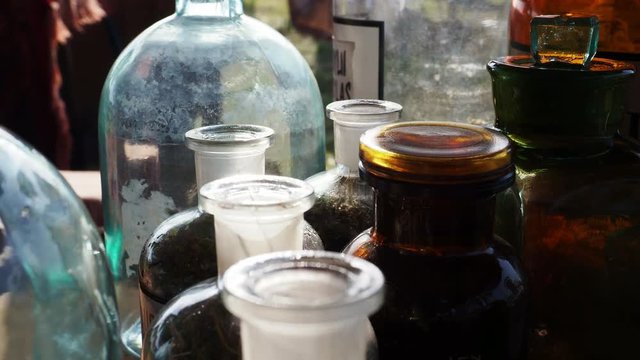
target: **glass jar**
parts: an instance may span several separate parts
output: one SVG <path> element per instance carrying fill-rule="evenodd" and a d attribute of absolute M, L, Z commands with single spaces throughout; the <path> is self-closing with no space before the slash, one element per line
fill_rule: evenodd
<path fill-rule="evenodd" d="M 598 57 L 629 62 L 633 62 L 636 66 L 640 66 L 640 1 L 590 0 L 538 0 L 534 1 L 512 0 L 509 21 L 510 49 L 511 54 L 530 54 L 530 23 L 533 18 L 539 15 L 572 13 L 596 15 L 600 24 Z M 640 76 L 636 75 L 629 85 L 625 104 L 627 112 L 621 129 L 636 138 L 640 138 Z"/>
<path fill-rule="evenodd" d="M 228 269 L 223 278 L 223 302 L 227 309 L 241 320 L 242 359 L 285 360 L 365 360 L 368 340 L 368 316 L 382 306 L 384 278 L 380 270 L 370 263 L 354 257 L 330 252 L 307 252 L 281 252 L 257 256 L 240 261 Z"/>
<path fill-rule="evenodd" d="M 119 339 L 119 325 L 114 288 L 100 234 L 83 204 L 54 166 L 40 154 L 5 130 L 0 128 L 0 238 L 0 360 L 27 359 L 119 360 L 122 354 Z"/>
<path fill-rule="evenodd" d="M 304 226 L 303 213 L 311 207 L 314 201 L 313 188 L 303 181 L 290 178 L 271 176 L 247 176 L 228 177 L 206 184 L 200 190 L 199 206 L 203 211 L 214 215 L 217 272 L 219 277 L 229 267 L 241 259 L 269 252 L 289 250 L 302 250 Z M 176 355 L 185 356 L 222 359 L 237 359 L 240 353 L 238 321 L 223 307 L 217 278 L 212 278 L 185 291 L 170 301 L 158 315 L 145 338 L 142 359 L 173 359 Z"/>
<path fill-rule="evenodd" d="M 494 130 L 465 124 L 430 122 L 408 122 L 379 127 L 368 131 L 362 136 L 360 145 L 361 175 L 374 189 L 375 215 L 373 227 L 356 238 L 344 251 L 370 261 L 381 269 L 386 279 L 386 301 L 381 310 L 371 317 L 382 359 L 426 358 L 439 360 L 462 359 L 521 359 L 525 351 L 525 285 L 515 250 L 509 244 L 494 233 L 496 195 L 512 186 L 515 176 L 508 139 Z"/>
<path fill-rule="evenodd" d="M 325 169 L 325 153 L 323 108 L 317 83 L 307 63 L 295 48 L 278 32 L 264 24 L 243 14 L 241 0 L 177 0 L 175 14 L 153 25 L 136 38 L 122 53 L 113 66 L 103 88 L 99 116 L 99 131 L 107 255 L 115 278 L 122 314 L 137 312 L 136 296 L 138 261 L 143 244 L 159 224 L 175 213 L 196 205 L 197 191 L 193 155 L 184 145 L 184 132 L 194 128 L 209 125 L 250 123 L 268 126 L 275 131 L 273 147 L 267 152 L 266 173 L 305 178 Z"/>
<path fill-rule="evenodd" d="M 487 125 L 493 123 L 494 117 L 491 105 L 490 79 L 484 73 L 485 60 L 504 54 L 507 49 L 507 36 L 508 0 L 433 1 L 417 0 L 333 0 L 334 100 L 363 98 L 384 99 L 403 104 L 403 117 L 408 120 L 455 121 Z"/>
<path fill-rule="evenodd" d="M 346 100 L 329 104 L 326 109 L 327 117 L 333 121 L 336 167 L 328 171 L 317 174 L 305 180 L 314 187 L 316 198 L 316 203 L 305 215 L 305 219 L 316 229 L 323 240 L 325 249 L 332 251 L 341 251 L 357 235 L 370 227 L 373 223 L 373 196 L 371 187 L 359 178 L 358 171 L 358 149 L 360 136 L 367 130 L 376 126 L 399 121 L 402 108 L 399 104 L 377 100 Z"/>
<path fill-rule="evenodd" d="M 634 74 L 630 64 L 598 57 L 584 66 L 570 66 L 559 56 L 553 64 L 537 64 L 529 55 L 503 57 L 490 62 L 488 68 L 492 77 L 496 114 L 496 125 L 515 143 L 515 161 L 524 209 L 524 235 L 523 262 L 531 288 L 532 310 L 529 358 L 555 360 L 636 358 L 635 339 L 640 337 L 640 312 L 637 305 L 640 301 L 640 288 L 635 285 L 640 277 L 640 244 L 637 239 L 640 220 L 640 148 L 636 142 L 620 136 L 618 130 L 623 118 L 626 86 Z M 570 61 L 577 55 L 589 57 L 595 55 L 595 46 L 589 52 L 590 45 L 576 43 L 574 35 L 581 21 L 568 17 L 565 22 L 558 18 L 550 37 L 565 40 L 567 46 L 580 48 L 566 54 Z"/>

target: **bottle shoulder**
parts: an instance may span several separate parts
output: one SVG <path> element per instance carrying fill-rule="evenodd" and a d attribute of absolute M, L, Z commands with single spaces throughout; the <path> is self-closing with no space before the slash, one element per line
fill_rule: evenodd
<path fill-rule="evenodd" d="M 188 289 L 168 303 L 155 320 L 144 343 L 143 359 L 151 360 L 173 359 L 180 356 L 204 358 L 227 359 L 238 359 L 240 352 L 239 321 L 227 311 L 224 306 L 217 278 L 210 278 Z"/>
<path fill-rule="evenodd" d="M 139 264 L 140 287 L 156 298 L 168 300 L 189 286 L 217 274 L 217 262 L 215 256 L 215 235 L 212 215 L 199 211 L 196 207 L 179 213 L 167 219 L 157 228 L 143 247 Z"/>

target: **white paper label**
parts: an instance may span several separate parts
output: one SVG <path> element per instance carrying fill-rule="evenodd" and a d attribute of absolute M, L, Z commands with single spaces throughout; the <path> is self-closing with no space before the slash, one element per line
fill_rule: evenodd
<path fill-rule="evenodd" d="M 383 99 L 384 42 L 384 22 L 380 21 L 348 19 L 334 16 L 333 57 L 333 90 L 334 100 L 361 99 Z"/>

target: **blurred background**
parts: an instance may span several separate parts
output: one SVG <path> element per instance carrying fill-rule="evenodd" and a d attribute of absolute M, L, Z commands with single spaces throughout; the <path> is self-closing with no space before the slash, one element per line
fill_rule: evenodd
<path fill-rule="evenodd" d="M 155 22 L 175 12 L 175 0 L 94 0 L 3 0 L 0 4 L 0 40 L 4 45 L 0 52 L 0 125 L 5 126 L 31 144 L 61 169 L 84 170 L 95 170 L 99 169 L 98 140 L 98 109 L 101 90 L 109 69 L 119 54 L 134 37 Z M 282 33 L 299 49 L 310 65 L 318 81 L 325 105 L 331 101 L 331 45 L 328 29 L 330 25 L 330 0 L 243 0 L 245 13 L 265 22 Z M 332 132 L 328 131 L 327 149 L 333 150 Z M 318 17 L 318 9 L 325 10 L 326 18 Z M 298 30 L 292 21 L 291 5 Z"/>

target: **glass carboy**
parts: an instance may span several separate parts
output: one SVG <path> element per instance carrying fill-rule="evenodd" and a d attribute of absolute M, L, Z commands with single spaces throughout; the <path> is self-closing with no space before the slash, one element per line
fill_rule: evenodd
<path fill-rule="evenodd" d="M 115 278 L 121 313 L 126 316 L 138 310 L 127 289 L 136 289 L 138 262 L 143 244 L 159 224 L 173 214 L 197 204 L 197 191 L 193 155 L 184 145 L 184 132 L 197 127 L 221 124 L 254 124 L 268 126 L 275 131 L 273 146 L 267 153 L 266 164 L 267 173 L 303 178 L 324 170 L 324 125 L 323 108 L 316 80 L 302 56 L 281 34 L 259 21 L 244 15 L 241 0 L 177 0 L 175 14 L 153 25 L 141 34 L 124 50 L 113 66 L 103 88 L 99 116 L 101 163 L 107 255 Z"/>
<path fill-rule="evenodd" d="M 362 136 L 360 147 L 360 174 L 374 189 L 375 214 L 373 227 L 356 238 L 345 251 L 374 263 L 382 270 L 386 281 L 386 300 L 380 311 L 371 317 L 380 350 L 380 359 L 432 359 L 436 360 L 487 359 L 522 359 L 525 351 L 525 285 L 515 250 L 494 232 L 494 218 L 496 211 L 496 195 L 512 186 L 515 176 L 508 139 L 496 131 L 478 126 L 449 122 L 408 122 L 379 127 L 368 131 Z"/>
<path fill-rule="evenodd" d="M 311 207 L 314 201 L 313 188 L 303 181 L 286 177 L 247 175 L 229 177 L 208 183 L 200 189 L 199 205 L 202 210 L 214 215 L 217 269 L 218 276 L 223 275 L 227 268 L 243 258 L 275 251 L 302 250 L 304 227 L 303 213 Z M 145 338 L 142 359 L 172 359 L 182 356 L 223 359 L 237 359 L 240 353 L 238 321 L 223 307 L 217 278 L 213 278 L 186 290 L 169 302 L 156 318 Z"/>
<path fill-rule="evenodd" d="M 329 104 L 326 109 L 327 117 L 333 121 L 336 167 L 308 178 L 306 181 L 314 187 L 316 198 L 316 204 L 305 214 L 305 218 L 319 234 L 324 243 L 325 250 L 340 251 L 357 235 L 373 225 L 373 194 L 370 186 L 359 178 L 358 167 L 359 138 L 366 130 L 381 125 L 398 121 L 402 108 L 399 104 L 385 101 L 360 99 L 339 101 Z"/>
<path fill-rule="evenodd" d="M 366 360 L 369 322 L 366 317 L 382 306 L 384 278 L 379 269 L 370 263 L 355 257 L 329 252 L 300 252 L 278 252 L 245 259 L 230 267 L 223 277 L 223 302 L 227 309 L 240 319 L 242 351 L 242 360 Z"/>
<path fill-rule="evenodd" d="M 0 359 L 7 360 L 25 359 L 118 360 L 122 354 L 119 338 L 118 314 L 113 284 L 100 234 L 83 204 L 53 165 L 40 154 L 3 129 L 0 129 L 0 235 Z"/>
<path fill-rule="evenodd" d="M 532 23 L 532 56 L 511 56 L 491 61 L 488 66 L 493 82 L 497 126 L 515 143 L 515 161 L 524 210 L 524 230 L 523 265 L 527 273 L 532 295 L 532 327 L 529 359 L 568 360 L 623 359 L 637 357 L 636 339 L 640 337 L 640 289 L 637 285 L 640 278 L 640 150 L 638 143 L 618 135 L 618 129 L 623 119 L 625 93 L 634 73 L 632 65 L 614 60 L 594 58 L 598 36 L 596 18 L 572 16 L 536 17 Z"/>

